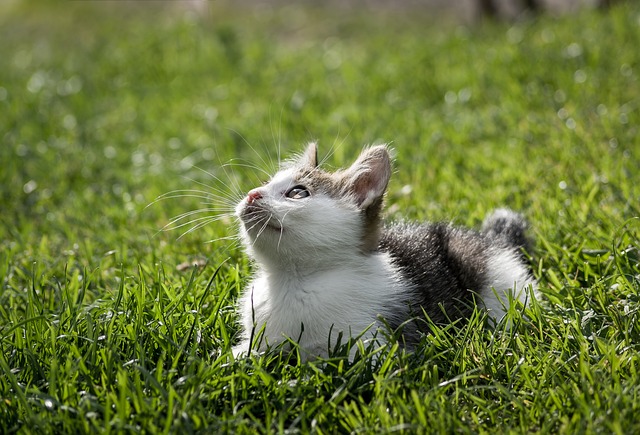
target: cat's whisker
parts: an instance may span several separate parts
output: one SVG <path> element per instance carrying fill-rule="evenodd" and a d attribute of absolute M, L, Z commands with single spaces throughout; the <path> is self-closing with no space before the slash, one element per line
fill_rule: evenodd
<path fill-rule="evenodd" d="M 264 222 L 261 227 L 257 234 L 256 239 L 260 237 L 264 232 L 267 228 L 269 224 L 269 222 L 272 217 L 272 215 L 270 215 L 269 218 L 264 220 Z"/>
<path fill-rule="evenodd" d="M 222 199 L 229 201 L 237 201 L 238 197 L 228 192 L 209 185 L 200 181 L 185 177 L 188 180 L 192 182 L 200 185 L 208 189 L 207 193 L 211 197 Z"/>
<path fill-rule="evenodd" d="M 191 219 L 189 221 L 177 224 L 181 219 L 177 219 L 172 221 L 165 225 L 162 229 L 164 231 L 171 231 L 188 226 L 194 223 L 199 222 L 207 221 L 208 223 L 223 220 L 229 216 L 225 215 L 217 215 L 215 216 L 205 216 L 197 218 Z"/>
<path fill-rule="evenodd" d="M 279 233 L 278 241 L 277 244 L 276 249 L 279 253 L 282 240 L 284 229 L 285 228 L 281 227 Z"/>
<path fill-rule="evenodd" d="M 262 224 L 262 220 L 260 219 L 258 219 L 252 222 L 250 221 L 245 223 L 247 231 L 247 232 L 251 232 L 252 231 L 257 227 Z M 249 225 L 246 224 L 249 223 Z M 256 238 L 257 240 L 257 235 Z"/>
<path fill-rule="evenodd" d="M 271 173 L 253 164 L 249 163 L 237 163 L 229 162 L 222 166 L 227 167 L 239 167 L 243 168 L 256 170 L 269 178 L 271 177 Z"/>
<path fill-rule="evenodd" d="M 214 221 L 204 221 L 194 225 L 194 221 L 189 224 L 193 226 L 185 231 L 179 235 L 176 239 L 176 240 L 180 240 L 188 234 L 209 224 Z M 172 228 L 169 230 L 175 230 L 179 228 L 180 227 L 175 227 L 177 228 Z"/>
<path fill-rule="evenodd" d="M 216 207 L 208 207 L 185 212 L 175 216 L 170 220 L 169 224 L 171 224 L 179 221 L 194 215 L 206 213 L 210 215 L 214 212 L 216 216 L 224 216 L 232 214 L 233 210 L 228 208 Z"/>
<path fill-rule="evenodd" d="M 275 167 L 280 167 L 281 157 L 281 136 L 282 118 L 284 110 L 284 107 L 281 107 L 279 120 L 278 121 L 278 126 L 277 141 L 274 135 L 274 131 L 272 122 L 271 117 L 271 111 L 270 114 L 270 128 L 271 132 L 272 140 L 276 145 L 276 150 L 277 166 Z M 268 154 L 271 163 L 274 164 L 270 154 Z"/>
<path fill-rule="evenodd" d="M 264 173 L 270 178 L 270 172 L 268 172 L 264 169 L 252 164 L 244 159 L 235 158 L 224 162 L 219 161 L 219 166 L 223 171 L 225 175 L 225 179 L 228 181 L 224 186 L 231 187 L 236 200 L 239 200 L 245 196 L 246 192 L 239 184 L 234 172 L 229 173 L 228 168 L 239 167 L 253 169 L 252 176 L 255 177 L 255 172 Z M 230 182 L 232 186 L 228 186 Z M 256 178 L 256 181 L 261 181 Z M 235 163 L 240 162 L 242 163 Z"/>
<path fill-rule="evenodd" d="M 326 163 L 335 153 L 338 149 L 342 147 L 350 135 L 353 128 L 352 126 L 348 132 L 340 141 L 339 138 L 340 132 L 337 133 L 335 138 L 329 149 L 323 158 L 319 162 L 318 166 L 322 166 L 326 164 Z"/>
<path fill-rule="evenodd" d="M 230 235 L 220 237 L 206 241 L 205 243 L 209 244 L 210 243 L 214 243 L 220 241 L 230 241 L 231 243 L 227 245 L 227 249 L 231 248 L 235 248 L 239 247 L 242 242 L 242 237 L 237 232 Z M 235 225 L 239 224 L 239 219 L 236 219 Z"/>
<path fill-rule="evenodd" d="M 233 221 L 237 224 L 237 217 L 235 217 L 235 210 L 237 205 L 246 195 L 244 189 L 240 188 L 237 175 L 230 174 L 228 169 L 230 165 L 220 164 L 213 170 L 208 170 L 192 164 L 192 168 L 204 174 L 211 179 L 209 182 L 186 176 L 181 177 L 192 183 L 197 188 L 174 190 L 161 194 L 146 206 L 146 208 L 159 202 L 167 200 L 188 198 L 199 203 L 201 207 L 174 216 L 163 226 L 156 233 L 179 230 L 183 232 L 177 238 L 178 240 L 212 223 L 223 221 Z M 243 169 L 251 166 L 242 164 Z M 239 239 L 236 235 L 236 244 Z"/>
<path fill-rule="evenodd" d="M 171 199 L 194 198 L 204 200 L 200 203 L 205 204 L 209 204 L 213 205 L 221 202 L 225 202 L 227 206 L 232 204 L 231 200 L 224 199 L 224 201 L 221 201 L 221 198 L 217 198 L 211 195 L 207 196 L 196 194 L 178 194 L 180 195 L 167 196 L 161 199 Z"/>
<path fill-rule="evenodd" d="M 243 189 L 241 189 L 236 180 L 236 177 L 229 173 L 226 167 L 227 163 L 223 163 L 217 155 L 218 159 L 218 166 L 224 173 L 224 180 L 214 174 L 214 173 L 201 169 L 202 171 L 213 179 L 227 188 L 227 189 L 231 187 L 231 192 L 227 193 L 227 196 L 232 200 L 236 201 L 243 197 Z M 229 187 L 229 181 L 233 185 Z"/>
<path fill-rule="evenodd" d="M 276 249 L 279 251 L 280 246 L 285 226 L 284 221 L 287 216 L 293 209 L 289 209 L 291 210 L 286 211 L 284 215 L 281 218 L 275 217 L 279 224 L 280 228 L 280 232 Z"/>
<path fill-rule="evenodd" d="M 253 152 L 257 155 L 264 167 L 269 167 L 268 163 L 264 158 L 262 154 L 257 152 L 257 151 L 245 137 L 237 131 L 233 129 L 228 129 L 238 135 Z M 269 179 L 271 174 L 266 173 L 269 177 Z"/>
<path fill-rule="evenodd" d="M 221 237 L 205 241 L 204 243 L 208 244 L 215 243 L 223 241 L 230 241 L 234 243 L 227 245 L 227 248 L 235 248 L 239 246 L 241 241 L 237 236 L 224 236 L 226 237 Z"/>
<path fill-rule="evenodd" d="M 193 197 L 205 199 L 210 199 L 215 196 L 211 192 L 207 192 L 198 190 L 188 190 L 179 190 L 166 193 L 158 197 L 158 200 L 170 199 L 188 197 Z"/>
<path fill-rule="evenodd" d="M 187 235 L 209 224 L 218 220 L 220 219 L 214 217 L 208 220 L 205 220 L 195 225 L 191 228 L 180 235 L 177 239 L 179 240 L 186 236 Z"/>
<path fill-rule="evenodd" d="M 145 209 L 157 203 L 168 199 L 187 198 L 194 198 L 203 200 L 202 204 L 215 205 L 220 204 L 230 210 L 234 209 L 237 201 L 231 198 L 223 197 L 205 191 L 190 189 L 185 189 L 181 190 L 175 190 L 161 195 L 145 207 Z"/>
<path fill-rule="evenodd" d="M 158 196 L 153 201 L 146 205 L 145 209 L 150 207 L 155 204 L 168 199 L 173 199 L 178 198 L 187 197 L 187 194 L 182 192 L 193 192 L 189 190 L 173 190 L 175 191 L 168 192 Z M 206 199 L 210 199 L 210 197 L 205 195 L 205 193 L 200 191 L 194 191 L 198 194 L 201 195 L 200 198 Z"/>
<path fill-rule="evenodd" d="M 273 214 L 269 214 L 271 215 L 266 219 L 265 219 L 263 224 L 256 236 L 255 239 L 257 241 L 267 228 L 271 219 L 273 216 Z"/>
<path fill-rule="evenodd" d="M 236 177 L 229 173 L 228 168 L 228 164 L 221 164 L 221 168 L 224 172 L 231 185 L 230 187 L 233 191 L 237 198 L 237 201 L 239 201 L 246 195 L 246 191 L 240 185 Z"/>
<path fill-rule="evenodd" d="M 202 172 L 208 176 L 224 185 L 224 182 L 217 176 L 213 173 L 207 170 L 196 165 L 193 165 L 193 169 L 194 168 Z M 209 186 L 204 183 L 200 183 L 210 188 L 212 188 L 212 186 Z"/>
<path fill-rule="evenodd" d="M 225 190 L 220 189 L 214 186 L 192 178 L 184 176 L 185 179 L 193 182 L 202 186 L 206 188 L 208 192 L 213 191 L 219 193 L 220 195 L 227 196 L 230 194 Z M 196 165 L 192 165 L 192 168 L 197 170 L 203 173 L 221 185 L 226 187 L 227 183 L 224 180 L 217 176 L 212 172 L 200 167 Z M 225 170 L 225 175 L 229 175 L 226 172 Z M 223 169 L 220 165 L 219 168 Z"/>

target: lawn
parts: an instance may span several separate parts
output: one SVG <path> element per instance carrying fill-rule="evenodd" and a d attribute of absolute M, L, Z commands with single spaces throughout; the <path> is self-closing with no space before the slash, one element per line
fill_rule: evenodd
<path fill-rule="evenodd" d="M 562 17 L 538 16 L 515 23 L 482 23 L 466 27 L 419 10 L 324 9 L 310 6 L 232 6 L 216 0 L 197 13 L 180 2 L 13 2 L 0 3 L 0 433 L 234 432 L 341 433 L 491 432 L 638 433 L 640 426 L 640 7 L 634 3 L 604 11 L 586 10 Z M 527 308 L 513 307 L 504 321 L 491 326 L 480 310 L 466 323 L 434 325 L 415 353 L 405 353 L 396 343 L 369 349 L 350 362 L 344 349 L 326 361 L 297 364 L 276 351 L 233 362 L 229 356 L 237 331 L 234 302 L 250 276 L 251 265 L 236 240 L 230 202 L 261 182 L 281 158 L 300 151 L 309 140 L 318 140 L 328 168 L 350 164 L 364 144 L 390 142 L 397 153 L 387 199 L 386 218 L 445 220 L 477 227 L 489 210 L 506 205 L 527 215 L 536 241 L 531 263 L 544 297 Z M 222 217 L 189 232 L 203 220 L 170 222 L 183 213 L 205 208 L 213 209 L 190 218 Z"/>

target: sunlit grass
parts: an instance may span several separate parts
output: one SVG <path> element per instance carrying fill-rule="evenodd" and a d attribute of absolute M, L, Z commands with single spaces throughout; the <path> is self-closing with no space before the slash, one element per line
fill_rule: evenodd
<path fill-rule="evenodd" d="M 77 432 L 416 432 L 637 432 L 640 397 L 640 287 L 639 206 L 640 10 L 634 6 L 510 24 L 488 23 L 472 28 L 438 22 L 422 13 L 323 10 L 292 6 L 280 9 L 233 9 L 212 1 L 200 16 L 174 4 L 150 6 L 91 2 L 23 4 L 2 4 L 0 58 L 0 261 L 0 426 L 2 432 L 72 433 Z M 352 362 L 343 348 L 327 361 L 301 364 L 276 352 L 240 361 L 229 360 L 237 329 L 234 302 L 250 275 L 250 265 L 234 239 L 234 219 L 227 217 L 185 234 L 189 226 L 166 232 L 160 230 L 186 212 L 203 208 L 230 209 L 232 199 L 263 181 L 267 170 L 314 138 L 331 167 L 349 164 L 364 144 L 390 141 L 396 152 L 395 170 L 388 194 L 387 218 L 447 220 L 477 226 L 489 210 L 504 205 L 526 213 L 536 240 L 532 264 L 545 298 L 524 310 L 515 306 L 501 323 L 490 328 L 479 310 L 467 323 L 433 326 L 415 353 L 405 353 L 396 343 L 368 349 Z"/>

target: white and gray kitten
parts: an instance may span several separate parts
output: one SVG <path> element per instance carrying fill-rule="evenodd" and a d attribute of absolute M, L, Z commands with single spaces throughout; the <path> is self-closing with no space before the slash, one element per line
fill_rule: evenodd
<path fill-rule="evenodd" d="M 529 286 L 535 291 L 536 283 L 526 264 L 521 248 L 526 247 L 525 222 L 519 214 L 505 209 L 497 210 L 486 219 L 480 232 L 440 223 L 402 223 L 383 225 L 381 215 L 384 194 L 391 175 L 391 160 L 386 145 L 366 148 L 351 167 L 331 173 L 318 168 L 316 144 L 310 144 L 302 156 L 276 173 L 268 183 L 249 192 L 236 207 L 242 240 L 257 269 L 239 302 L 243 333 L 241 343 L 234 348 L 234 355 L 246 354 L 251 348 L 261 350 L 280 343 L 288 338 L 298 341 L 304 359 L 327 356 L 341 334 L 343 341 L 349 337 L 372 338 L 384 322 L 393 329 L 400 328 L 405 343 L 410 347 L 417 342 L 426 325 L 425 321 L 410 321 L 427 314 L 436 324 L 467 316 L 472 312 L 475 300 L 483 304 L 492 316 L 500 317 L 508 303 L 507 293 L 525 303 Z"/>

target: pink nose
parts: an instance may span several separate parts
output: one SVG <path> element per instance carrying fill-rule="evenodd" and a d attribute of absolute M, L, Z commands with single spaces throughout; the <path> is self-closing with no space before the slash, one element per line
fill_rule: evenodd
<path fill-rule="evenodd" d="M 263 197 L 259 190 L 255 189 L 248 192 L 247 199 L 248 204 L 251 204 L 255 201 Z"/>

